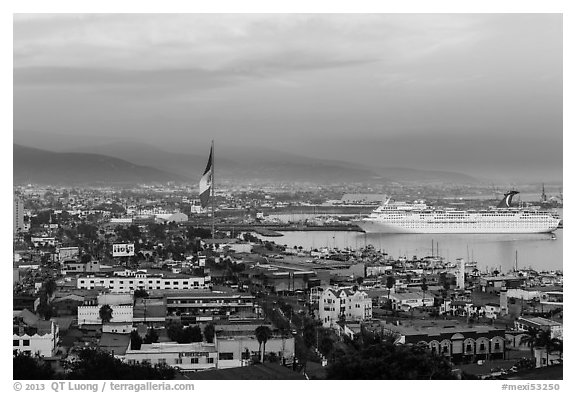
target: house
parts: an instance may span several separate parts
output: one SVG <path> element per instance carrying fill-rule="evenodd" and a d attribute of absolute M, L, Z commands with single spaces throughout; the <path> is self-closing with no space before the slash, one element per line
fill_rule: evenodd
<path fill-rule="evenodd" d="M 416 292 L 401 292 L 391 293 L 389 297 L 392 305 L 392 309 L 402 311 L 408 311 L 416 307 L 432 307 L 434 304 L 434 296 L 429 292 L 424 291 Z"/>
<path fill-rule="evenodd" d="M 372 301 L 366 292 L 359 290 L 355 291 L 348 289 L 336 289 L 328 288 L 322 292 L 319 304 L 319 317 L 324 327 L 331 327 L 340 320 L 344 319 L 348 321 L 360 321 L 372 318 Z"/>
<path fill-rule="evenodd" d="M 13 350 L 19 351 L 33 355 L 38 355 L 44 357 L 50 357 L 54 355 L 59 338 L 59 329 L 57 324 L 53 321 L 46 321 L 39 318 L 38 316 L 26 309 L 14 314 L 13 321 Z"/>

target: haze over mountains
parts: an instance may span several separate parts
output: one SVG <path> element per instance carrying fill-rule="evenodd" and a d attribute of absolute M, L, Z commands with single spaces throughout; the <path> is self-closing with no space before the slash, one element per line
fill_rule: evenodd
<path fill-rule="evenodd" d="M 189 154 L 169 152 L 146 144 L 134 142 L 115 142 L 74 148 L 67 151 L 54 152 L 43 149 L 26 147 L 18 144 L 14 144 L 14 181 L 56 184 L 103 183 L 141 183 L 174 181 L 178 182 L 195 183 L 199 180 L 205 167 L 209 148 L 204 146 L 205 154 Z M 315 182 L 320 184 L 354 182 L 366 182 L 383 183 L 391 181 L 404 182 L 425 182 L 475 183 L 479 180 L 464 174 L 436 171 L 427 171 L 405 168 L 378 168 L 335 160 L 323 160 L 275 150 L 258 148 L 222 146 L 215 146 L 215 162 L 216 178 L 237 181 Z"/>

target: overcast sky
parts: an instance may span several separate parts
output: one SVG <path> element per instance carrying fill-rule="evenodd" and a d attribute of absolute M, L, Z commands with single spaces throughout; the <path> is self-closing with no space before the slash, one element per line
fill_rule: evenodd
<path fill-rule="evenodd" d="M 416 14 L 263 15 L 233 14 L 192 15 L 144 14 L 38 15 L 21 14 L 14 16 L 14 140 L 35 144 L 40 135 L 68 135 L 71 143 L 92 143 L 131 138 L 170 150 L 199 152 L 214 138 L 218 146 L 255 145 L 320 157 L 383 166 L 397 166 L 458 171 L 485 177 L 530 177 L 538 181 L 562 179 L 562 16 L 558 14 Z"/>

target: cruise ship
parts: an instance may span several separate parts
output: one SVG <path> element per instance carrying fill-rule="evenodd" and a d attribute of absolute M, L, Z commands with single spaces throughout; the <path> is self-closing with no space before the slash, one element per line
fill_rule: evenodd
<path fill-rule="evenodd" d="M 556 212 L 544 211 L 534 208 L 512 207 L 512 198 L 518 191 L 511 191 L 506 193 L 503 200 L 495 207 L 484 210 L 458 210 L 451 208 L 432 208 L 421 202 L 410 203 L 402 202 L 391 202 L 389 198 L 367 217 L 354 222 L 367 233 L 475 233 L 549 233 L 557 229 L 560 222 L 560 217 Z"/>

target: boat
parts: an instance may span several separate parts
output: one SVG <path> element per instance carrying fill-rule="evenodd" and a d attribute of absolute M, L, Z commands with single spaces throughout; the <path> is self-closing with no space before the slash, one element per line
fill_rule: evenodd
<path fill-rule="evenodd" d="M 385 202 L 366 217 L 352 222 L 357 225 L 366 233 L 456 233 L 460 234 L 499 233 L 550 233 L 557 229 L 561 219 L 556 211 L 546 211 L 529 207 L 513 206 L 512 199 L 519 192 L 515 191 L 508 191 L 498 205 L 484 210 L 457 210 L 453 208 L 437 208 L 428 206 L 424 201 L 417 201 L 413 203 L 391 201 L 388 197 Z"/>

